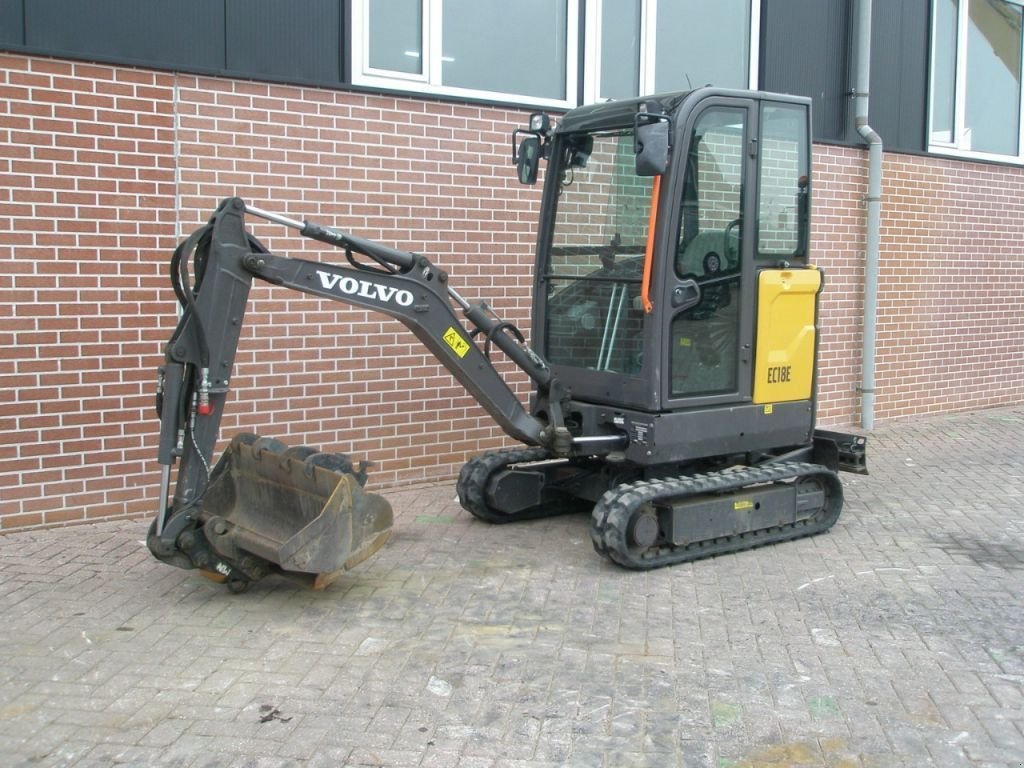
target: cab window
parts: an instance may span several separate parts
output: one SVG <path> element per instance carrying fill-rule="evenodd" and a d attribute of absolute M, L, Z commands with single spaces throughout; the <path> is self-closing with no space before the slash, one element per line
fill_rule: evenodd
<path fill-rule="evenodd" d="M 673 320 L 669 337 L 671 368 L 671 392 L 674 397 L 718 394 L 735 391 L 737 387 L 737 349 L 739 330 L 742 219 L 743 211 L 746 126 L 746 108 L 716 107 L 706 110 L 697 120 L 691 135 L 685 170 L 685 180 L 675 266 L 677 278 L 694 280 L 700 288 L 701 298 L 698 304 L 678 314 Z"/>

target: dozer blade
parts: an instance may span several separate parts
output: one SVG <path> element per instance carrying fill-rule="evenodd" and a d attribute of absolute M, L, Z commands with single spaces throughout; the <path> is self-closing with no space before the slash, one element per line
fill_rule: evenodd
<path fill-rule="evenodd" d="M 235 590 L 269 573 L 277 572 L 318 589 L 378 551 L 390 535 L 393 519 L 391 506 L 383 497 L 364 491 L 365 470 L 355 470 L 346 455 L 322 453 L 306 447 L 289 448 L 275 440 L 244 433 L 235 437 L 211 473 L 209 486 L 189 513 L 195 524 L 177 536 L 177 548 L 188 556 L 194 566 L 224 575 Z"/>

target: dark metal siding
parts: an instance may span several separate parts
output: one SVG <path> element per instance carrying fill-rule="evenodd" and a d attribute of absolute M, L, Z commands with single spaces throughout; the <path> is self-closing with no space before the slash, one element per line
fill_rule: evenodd
<path fill-rule="evenodd" d="M 0 0 L 0 46 L 22 45 L 23 41 L 23 0 Z"/>
<path fill-rule="evenodd" d="M 921 152 L 925 150 L 929 49 L 930 0 L 886 0 L 873 3 L 870 112 L 870 123 L 881 136 L 887 149 Z"/>
<path fill-rule="evenodd" d="M 98 2 L 59 0 L 0 0 L 0 47 L 62 57 L 267 80 L 335 86 L 342 83 L 344 47 L 343 0 L 303 0 L 302 4 L 281 0 L 105 0 Z"/>
<path fill-rule="evenodd" d="M 304 82 L 337 83 L 341 81 L 342 43 L 341 10 L 339 0 L 304 0 L 301 4 L 279 0 L 226 0 L 226 69 L 233 72 L 244 72 L 257 77 Z"/>
<path fill-rule="evenodd" d="M 805 95 L 814 98 L 814 140 L 862 144 L 855 130 L 852 94 L 854 81 L 853 38 L 855 9 L 853 0 L 762 0 L 762 55 L 761 86 L 766 90 Z M 870 124 L 881 135 L 887 149 L 917 152 L 924 151 L 927 100 L 930 0 L 886 0 L 873 3 L 870 111 Z"/>
<path fill-rule="evenodd" d="M 849 0 L 764 0 L 762 5 L 761 87 L 765 90 L 807 96 L 813 99 L 813 132 L 815 140 L 847 141 L 851 117 L 849 50 L 851 11 Z"/>
<path fill-rule="evenodd" d="M 28 48 L 73 57 L 206 71 L 223 68 L 224 15 L 222 4 L 203 0 L 107 0 L 101 3 L 69 2 L 65 0 L 31 0 L 25 2 L 25 44 Z"/>

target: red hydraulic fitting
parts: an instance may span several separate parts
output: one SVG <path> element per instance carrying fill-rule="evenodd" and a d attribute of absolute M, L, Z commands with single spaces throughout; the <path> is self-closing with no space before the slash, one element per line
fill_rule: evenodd
<path fill-rule="evenodd" d="M 213 413 L 213 406 L 210 401 L 209 392 L 210 387 L 209 376 L 209 369 L 204 367 L 201 371 L 201 378 L 198 402 L 196 409 L 198 415 L 203 416 L 207 416 Z"/>

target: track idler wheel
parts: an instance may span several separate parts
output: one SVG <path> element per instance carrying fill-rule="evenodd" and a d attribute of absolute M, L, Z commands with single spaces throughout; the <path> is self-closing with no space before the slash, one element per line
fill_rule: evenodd
<path fill-rule="evenodd" d="M 649 507 L 635 513 L 629 525 L 629 539 L 631 544 L 643 550 L 647 550 L 657 542 L 660 534 L 660 526 L 655 511 Z"/>

